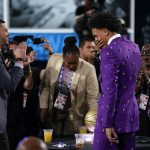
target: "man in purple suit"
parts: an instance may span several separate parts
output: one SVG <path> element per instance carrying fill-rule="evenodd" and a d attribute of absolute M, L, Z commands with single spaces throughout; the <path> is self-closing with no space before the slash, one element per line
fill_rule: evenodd
<path fill-rule="evenodd" d="M 135 86 L 140 64 L 141 63 L 140 52 L 139 48 L 136 44 L 129 40 L 125 37 L 123 37 L 119 34 L 120 24 L 119 20 L 106 11 L 102 13 L 98 13 L 94 15 L 89 21 L 89 26 L 91 27 L 93 36 L 95 36 L 95 39 L 101 39 L 105 46 L 101 50 L 101 63 L 100 67 L 101 73 L 101 85 L 102 91 L 100 99 L 99 99 L 97 116 L 97 120 L 95 128 L 93 149 L 96 150 L 117 150 L 115 149 L 124 150 L 135 150 L 135 133 L 139 127 L 139 113 L 137 101 L 135 97 Z"/>

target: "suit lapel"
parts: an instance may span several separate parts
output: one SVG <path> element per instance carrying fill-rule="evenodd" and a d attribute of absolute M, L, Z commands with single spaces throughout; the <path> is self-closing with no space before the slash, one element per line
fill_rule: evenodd
<path fill-rule="evenodd" d="M 70 89 L 71 93 L 71 98 L 73 96 L 72 93 L 73 95 L 72 91 L 76 91 L 77 86 L 80 75 L 80 72 L 81 62 L 80 59 L 77 67 L 77 70 L 75 72 L 74 78 L 71 85 L 71 91 Z M 56 82 L 61 69 L 63 62 L 63 58 L 62 58 L 58 60 L 55 67 L 56 71 L 56 72 L 54 75 L 52 83 L 53 82 L 52 84 L 56 84 L 54 83 Z M 73 98 L 70 99 L 73 100 Z"/>
<path fill-rule="evenodd" d="M 52 80 L 51 79 L 52 84 L 51 82 L 52 85 L 56 83 L 54 82 L 56 82 L 61 69 L 63 61 L 62 57 L 60 58 L 59 59 L 56 63 L 55 69 L 55 73 L 51 76 L 54 76 L 52 78 L 50 77 Z"/>
<path fill-rule="evenodd" d="M 76 89 L 80 75 L 80 71 L 81 61 L 79 61 L 77 68 L 76 72 L 75 70 L 75 75 L 73 80 L 71 86 L 72 91 L 76 91 Z"/>

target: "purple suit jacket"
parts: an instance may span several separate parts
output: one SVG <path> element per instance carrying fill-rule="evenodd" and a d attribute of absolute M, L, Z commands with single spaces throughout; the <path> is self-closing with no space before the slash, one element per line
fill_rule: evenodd
<path fill-rule="evenodd" d="M 108 46 L 104 47 L 101 51 L 101 83 L 102 93 L 98 103 L 99 107 L 98 108 L 97 121 L 95 129 L 95 132 L 101 132 L 105 131 L 102 129 L 107 128 L 114 127 L 116 132 L 119 133 L 130 132 L 138 130 L 139 126 L 139 112 L 136 98 L 135 97 L 135 86 L 138 73 L 141 61 L 140 55 L 140 51 L 137 45 L 131 41 L 124 37 L 120 37 L 113 40 L 112 41 Z"/>

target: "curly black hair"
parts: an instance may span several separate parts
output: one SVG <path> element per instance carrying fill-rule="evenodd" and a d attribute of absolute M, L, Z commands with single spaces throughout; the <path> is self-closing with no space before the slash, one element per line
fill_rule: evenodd
<path fill-rule="evenodd" d="M 63 48 L 63 56 L 70 55 L 78 55 L 79 56 L 80 55 L 79 50 L 79 49 L 76 45 L 77 39 L 76 41 L 76 37 L 72 36 L 68 37 L 66 37 L 64 41 L 65 44 Z"/>
<path fill-rule="evenodd" d="M 100 29 L 101 28 L 106 28 L 110 31 L 114 32 L 118 32 L 116 33 L 120 32 L 121 27 L 121 23 L 120 19 L 119 19 L 115 17 L 109 12 L 97 12 L 99 13 L 95 13 L 88 21 L 88 25 L 91 29 L 94 28 Z"/>

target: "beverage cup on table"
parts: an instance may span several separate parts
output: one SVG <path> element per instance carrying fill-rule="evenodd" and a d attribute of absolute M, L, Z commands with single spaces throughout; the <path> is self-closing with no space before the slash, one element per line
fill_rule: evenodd
<path fill-rule="evenodd" d="M 79 128 L 79 132 L 80 134 L 84 134 L 87 133 L 87 129 L 86 126 L 80 126 Z"/>
<path fill-rule="evenodd" d="M 44 135 L 44 141 L 47 142 L 51 142 L 52 140 L 53 129 L 43 129 Z"/>
<path fill-rule="evenodd" d="M 83 134 L 75 134 L 76 148 L 83 148 L 84 147 L 84 143 L 85 143 Z"/>

